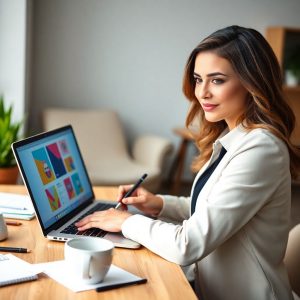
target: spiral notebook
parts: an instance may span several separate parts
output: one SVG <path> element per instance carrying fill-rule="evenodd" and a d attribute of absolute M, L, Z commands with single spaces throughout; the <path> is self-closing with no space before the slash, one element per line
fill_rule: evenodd
<path fill-rule="evenodd" d="M 38 279 L 38 277 L 36 269 L 32 267 L 32 265 L 15 256 L 11 254 L 3 255 L 0 254 L 0 287 L 4 286 Z"/>

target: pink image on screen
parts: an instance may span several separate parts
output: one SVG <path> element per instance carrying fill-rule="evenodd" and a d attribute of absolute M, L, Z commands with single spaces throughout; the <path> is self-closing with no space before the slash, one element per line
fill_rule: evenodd
<path fill-rule="evenodd" d="M 69 151 L 68 146 L 66 140 L 62 140 L 58 142 L 60 150 L 63 155 L 65 155 L 69 154 Z"/>
<path fill-rule="evenodd" d="M 66 178 L 64 181 L 64 184 L 68 194 L 69 198 L 70 199 L 74 198 L 75 194 L 75 192 L 71 181 L 70 178 Z"/>
<path fill-rule="evenodd" d="M 47 149 L 50 150 L 53 155 L 56 155 L 54 156 L 58 159 L 62 158 L 61 157 L 58 147 L 56 143 L 50 145 L 49 146 L 48 144 Z"/>

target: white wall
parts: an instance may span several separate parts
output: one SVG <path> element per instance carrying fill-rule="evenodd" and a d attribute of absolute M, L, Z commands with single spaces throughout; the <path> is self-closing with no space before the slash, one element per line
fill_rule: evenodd
<path fill-rule="evenodd" d="M 189 53 L 200 40 L 215 30 L 228 25 L 236 24 L 255 28 L 264 34 L 266 26 L 279 25 L 300 27 L 300 0 L 294 0 L 212 0 L 208 1 L 196 0 L 152 0 L 35 0 L 34 5 L 33 58 L 33 70 L 31 104 L 31 129 L 37 132 L 40 128 L 40 112 L 46 106 L 85 107 L 107 107 L 115 109 L 120 113 L 130 140 L 141 133 L 148 132 L 162 135 L 172 139 L 176 145 L 179 139 L 172 133 L 172 128 L 184 124 L 188 104 L 182 95 L 181 88 L 183 69 Z M 186 177 L 190 176 L 186 171 Z"/>
<path fill-rule="evenodd" d="M 26 43 L 27 4 L 27 0 L 0 0 L 0 94 L 4 94 L 5 105 L 13 104 L 14 108 L 13 115 L 13 119 L 16 121 L 22 120 L 25 112 L 26 92 Z"/>

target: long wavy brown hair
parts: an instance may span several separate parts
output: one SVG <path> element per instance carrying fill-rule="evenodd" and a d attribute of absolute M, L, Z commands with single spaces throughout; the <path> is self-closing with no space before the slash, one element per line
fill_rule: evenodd
<path fill-rule="evenodd" d="M 291 143 L 290 137 L 295 125 L 295 115 L 287 103 L 283 95 L 282 86 L 282 75 L 278 61 L 271 47 L 262 35 L 257 31 L 253 29 L 236 26 L 230 26 L 215 32 L 200 42 L 200 44 L 193 50 L 188 59 L 185 69 L 183 81 L 183 92 L 191 104 L 186 120 L 186 126 L 189 128 L 191 124 L 195 124 L 195 119 L 199 124 L 199 132 L 194 133 L 195 141 L 200 153 L 195 159 L 192 166 L 194 171 L 198 171 L 208 160 L 212 152 L 212 144 L 220 135 L 227 125 L 224 120 L 217 122 L 210 122 L 205 119 L 204 113 L 195 95 L 195 86 L 194 73 L 195 59 L 200 52 L 207 51 L 211 51 L 217 55 L 228 60 L 239 77 L 241 82 L 249 93 L 246 110 L 239 120 L 248 131 L 257 128 L 263 128 L 268 130 L 285 142 L 288 148 L 290 156 L 290 169 L 292 177 L 296 178 L 300 168 L 300 149 Z"/>

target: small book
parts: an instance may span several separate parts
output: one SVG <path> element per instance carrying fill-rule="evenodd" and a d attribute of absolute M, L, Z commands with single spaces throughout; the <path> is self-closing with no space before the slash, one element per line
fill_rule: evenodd
<path fill-rule="evenodd" d="M 0 210 L 5 218 L 10 218 L 19 219 L 30 220 L 35 217 L 35 212 L 30 197 L 27 195 L 22 195 L 10 193 L 2 193 L 1 191 L 0 196 Z"/>
<path fill-rule="evenodd" d="M 16 219 L 23 220 L 30 220 L 34 218 L 35 217 L 35 213 L 31 214 L 27 214 L 11 213 L 6 211 L 2 213 L 4 218 Z M 0 211 L 1 213 L 1 209 L 0 207 Z"/>
<path fill-rule="evenodd" d="M 38 277 L 36 270 L 32 266 L 32 265 L 21 259 L 11 254 L 1 255 L 0 253 L 0 287 L 7 285 L 15 284 L 27 281 L 36 280 Z"/>

